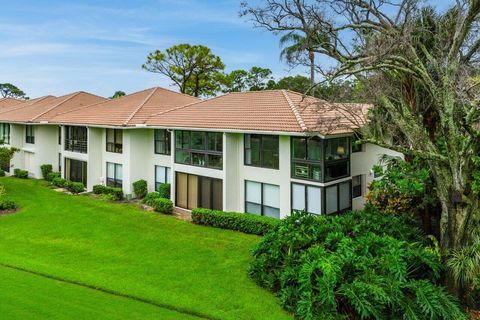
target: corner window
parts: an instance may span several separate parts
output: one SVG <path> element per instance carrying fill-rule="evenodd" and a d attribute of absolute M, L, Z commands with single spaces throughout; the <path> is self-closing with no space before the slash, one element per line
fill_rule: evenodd
<path fill-rule="evenodd" d="M 123 180 L 122 164 L 119 164 L 107 162 L 107 177 L 106 182 L 107 186 L 118 188 L 122 188 Z"/>
<path fill-rule="evenodd" d="M 352 198 L 357 198 L 362 196 L 363 194 L 363 175 L 358 175 L 353 177 L 352 178 Z"/>
<path fill-rule="evenodd" d="M 351 208 L 351 188 L 350 181 L 346 181 L 332 186 L 325 187 L 325 210 L 326 214 L 336 213 L 345 211 Z"/>
<path fill-rule="evenodd" d="M 291 150 L 292 148 L 292 177 L 301 179 L 305 179 L 318 181 L 322 181 L 322 140 L 318 137 L 292 137 Z"/>
<path fill-rule="evenodd" d="M 122 153 L 123 151 L 123 130 L 119 129 L 111 129 L 107 128 L 106 131 L 106 151 L 109 152 L 118 153 Z"/>
<path fill-rule="evenodd" d="M 35 143 L 35 127 L 30 125 L 27 125 L 26 128 L 26 143 L 33 144 Z"/>
<path fill-rule="evenodd" d="M 250 134 L 244 134 L 244 161 L 245 165 L 255 166 L 260 167 L 274 169 L 279 169 L 279 136 L 262 135 Z"/>
<path fill-rule="evenodd" d="M 170 155 L 171 153 L 171 133 L 165 129 L 155 129 L 154 132 L 154 150 L 155 154 L 159 154 Z"/>
<path fill-rule="evenodd" d="M 304 211 L 309 213 L 318 215 L 322 213 L 321 204 L 321 187 L 292 183 L 292 211 Z"/>
<path fill-rule="evenodd" d="M 161 184 L 170 183 L 171 183 L 171 170 L 169 167 L 159 166 L 155 166 L 155 189 L 157 192 Z"/>
<path fill-rule="evenodd" d="M 184 131 L 175 131 L 175 163 L 218 169 L 223 169 L 223 133 L 221 132 Z"/>
<path fill-rule="evenodd" d="M 349 137 L 338 138 L 328 139 L 324 140 L 325 146 L 325 175 L 324 180 L 325 182 L 349 176 L 350 172 L 350 154 Z"/>
<path fill-rule="evenodd" d="M 0 142 L 3 144 L 10 144 L 10 124 L 6 123 L 0 123 Z"/>
<path fill-rule="evenodd" d="M 280 201 L 279 186 L 270 184 L 262 183 L 251 181 L 245 181 L 245 211 L 249 213 L 260 215 L 268 216 L 276 218 L 280 218 Z"/>

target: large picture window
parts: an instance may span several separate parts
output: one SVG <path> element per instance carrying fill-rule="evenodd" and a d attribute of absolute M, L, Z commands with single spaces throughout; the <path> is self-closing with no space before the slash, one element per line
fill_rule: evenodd
<path fill-rule="evenodd" d="M 106 151 L 116 153 L 122 153 L 123 149 L 123 130 L 119 129 L 108 129 L 107 127 L 106 132 Z"/>
<path fill-rule="evenodd" d="M 350 154 L 349 137 L 338 138 L 328 139 L 324 140 L 325 146 L 325 174 L 324 181 L 326 182 L 341 178 L 346 177 L 350 175 Z"/>
<path fill-rule="evenodd" d="M 69 151 L 83 153 L 87 153 L 87 128 L 80 126 L 65 126 L 65 143 L 64 150 Z"/>
<path fill-rule="evenodd" d="M 10 144 L 10 124 L 6 123 L 0 123 L 0 142 L 4 144 Z"/>
<path fill-rule="evenodd" d="M 175 131 L 175 162 L 177 163 L 219 169 L 223 169 L 223 133 L 219 132 L 186 131 L 185 131 Z"/>
<path fill-rule="evenodd" d="M 107 186 L 118 188 L 122 188 L 123 180 L 122 164 L 119 164 L 107 162 L 107 177 L 106 182 Z"/>
<path fill-rule="evenodd" d="M 169 167 L 161 166 L 155 166 L 155 189 L 157 192 L 161 184 L 170 183 L 171 183 L 171 170 Z"/>
<path fill-rule="evenodd" d="M 322 143 L 320 137 L 292 137 L 292 141 L 291 145 L 292 151 L 292 177 L 296 178 L 313 180 L 318 181 L 322 181 Z"/>
<path fill-rule="evenodd" d="M 171 155 L 171 133 L 165 129 L 155 129 L 154 132 L 154 151 L 157 154 Z"/>
<path fill-rule="evenodd" d="M 270 184 L 262 183 L 251 181 L 245 181 L 245 211 L 249 213 L 268 216 L 278 218 L 280 218 L 280 201 L 279 186 Z"/>
<path fill-rule="evenodd" d="M 33 144 L 35 143 L 35 127 L 30 125 L 27 125 L 26 128 L 26 143 Z"/>
<path fill-rule="evenodd" d="M 292 210 L 297 211 L 304 211 L 309 213 L 318 215 L 322 213 L 321 201 L 322 197 L 321 196 L 322 192 L 320 187 L 301 184 L 293 183 L 292 186 Z"/>
<path fill-rule="evenodd" d="M 65 171 L 64 175 L 66 180 L 77 182 L 82 182 L 86 187 L 87 183 L 87 162 L 73 159 L 65 158 Z"/>
<path fill-rule="evenodd" d="M 279 137 L 270 135 L 245 134 L 244 139 L 244 161 L 245 165 L 255 166 L 259 167 L 275 169 L 279 169 Z"/>

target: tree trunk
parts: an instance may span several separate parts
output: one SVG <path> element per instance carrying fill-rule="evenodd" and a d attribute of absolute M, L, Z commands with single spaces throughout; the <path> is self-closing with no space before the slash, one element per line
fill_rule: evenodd
<path fill-rule="evenodd" d="M 311 90 L 310 95 L 314 96 L 315 87 L 314 89 L 315 82 L 315 53 L 311 50 L 309 50 L 310 69 L 310 85 L 312 89 Z"/>

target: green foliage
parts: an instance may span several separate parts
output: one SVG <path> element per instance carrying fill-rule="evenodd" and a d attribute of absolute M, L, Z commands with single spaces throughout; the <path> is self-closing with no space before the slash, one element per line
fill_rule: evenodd
<path fill-rule="evenodd" d="M 93 188 L 93 193 L 96 194 L 108 194 L 113 196 L 113 199 L 118 201 L 122 200 L 124 196 L 123 191 L 121 188 L 115 188 L 107 186 L 101 185 L 94 185 Z"/>
<path fill-rule="evenodd" d="M 145 197 L 146 196 L 148 191 L 147 188 L 147 181 L 143 180 L 139 180 L 135 182 L 134 181 L 133 186 L 134 192 L 137 198 L 141 199 Z"/>
<path fill-rule="evenodd" d="M 155 211 L 165 214 L 172 214 L 173 212 L 173 202 L 169 199 L 161 198 L 157 198 L 152 200 L 151 199 L 152 207 L 153 207 Z"/>
<path fill-rule="evenodd" d="M 126 95 L 127 94 L 123 91 L 116 91 L 110 99 L 115 99 Z"/>
<path fill-rule="evenodd" d="M 14 170 L 14 176 L 18 178 L 25 179 L 29 178 L 28 177 L 28 171 L 26 170 L 24 170 L 17 168 L 15 169 Z"/>
<path fill-rule="evenodd" d="M 271 69 L 255 66 L 248 70 L 234 70 L 227 74 L 223 74 L 219 77 L 219 81 L 221 85 L 221 89 L 223 93 L 232 92 L 257 91 L 271 89 L 275 89 L 275 82 L 272 77 L 272 73 Z"/>
<path fill-rule="evenodd" d="M 60 177 L 57 177 L 52 179 L 51 184 L 55 186 L 60 188 L 64 188 L 67 182 L 68 181 Z"/>
<path fill-rule="evenodd" d="M 0 168 L 3 170 L 7 170 L 10 166 L 11 159 L 13 158 L 14 154 L 20 150 L 21 149 L 16 148 L 2 147 L 0 147 Z"/>
<path fill-rule="evenodd" d="M 381 175 L 381 178 L 373 182 L 370 187 L 370 191 L 367 196 L 369 202 L 385 213 L 392 214 L 401 214 L 405 213 L 415 215 L 422 209 L 435 203 L 436 197 L 431 191 L 433 183 L 429 171 L 417 157 L 411 162 L 404 161 L 399 158 L 384 158 L 385 167 L 379 166 L 374 166 L 373 170 L 377 175 Z"/>
<path fill-rule="evenodd" d="M 67 181 L 64 184 L 64 188 L 65 188 L 73 194 L 76 194 L 81 193 L 85 191 L 85 187 L 84 187 L 83 183 L 79 182 Z"/>
<path fill-rule="evenodd" d="M 441 265 L 438 255 L 426 246 L 422 233 L 404 216 L 384 215 L 370 207 L 366 211 L 349 213 L 337 216 L 315 216 L 302 213 L 295 213 L 285 219 L 270 232 L 266 234 L 253 250 L 254 259 L 249 268 L 250 275 L 258 284 L 275 292 L 279 297 L 285 309 L 292 312 L 300 319 L 333 319 L 341 318 L 384 319 L 461 319 L 463 315 L 456 302 L 443 288 L 434 285 L 439 278 Z"/>
<path fill-rule="evenodd" d="M 166 49 L 164 52 L 159 50 L 149 53 L 146 63 L 142 65 L 142 68 L 148 71 L 156 73 L 160 73 L 170 78 L 173 82 L 179 88 L 180 92 L 195 96 L 195 97 L 204 96 L 212 96 L 218 89 L 218 84 L 216 80 L 221 72 L 225 67 L 220 58 L 212 53 L 210 48 L 201 45 L 179 44 Z"/>
<path fill-rule="evenodd" d="M 227 229 L 239 231 L 250 234 L 262 235 L 272 230 L 274 226 L 278 225 L 280 220 L 273 218 L 246 213 L 226 212 L 202 208 L 197 208 L 192 210 L 192 219 L 193 223 Z"/>
<path fill-rule="evenodd" d="M 51 164 L 43 164 L 45 165 L 41 165 L 40 167 L 42 174 L 44 180 L 50 181 L 49 179 L 49 175 L 53 170 L 53 168 Z"/>
<path fill-rule="evenodd" d="M 170 199 L 171 191 L 171 185 L 168 183 L 163 183 L 159 185 L 158 192 L 162 198 Z"/>
<path fill-rule="evenodd" d="M 0 95 L 4 98 L 8 97 L 16 99 L 24 99 L 24 100 L 28 99 L 28 98 L 25 93 L 20 89 L 14 85 L 10 83 L 0 83 Z"/>
<path fill-rule="evenodd" d="M 1 197 L 0 200 L 0 211 L 13 210 L 17 209 L 18 206 L 17 205 L 15 201 Z"/>
<path fill-rule="evenodd" d="M 1 170 L 0 168 L 0 177 L 4 177 L 6 175 L 4 170 Z"/>
<path fill-rule="evenodd" d="M 53 181 L 53 179 L 57 178 L 61 178 L 61 173 L 59 172 L 50 172 L 49 174 L 48 172 L 47 179 L 45 180 L 49 181 Z"/>
<path fill-rule="evenodd" d="M 155 199 L 163 198 L 159 192 L 150 192 L 152 193 L 148 193 L 143 200 L 143 203 L 149 206 L 153 207 Z"/>

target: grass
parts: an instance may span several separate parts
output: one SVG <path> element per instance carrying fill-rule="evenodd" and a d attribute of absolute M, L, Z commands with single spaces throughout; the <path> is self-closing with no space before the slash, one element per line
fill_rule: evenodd
<path fill-rule="evenodd" d="M 0 216 L 0 264 L 13 266 L 65 280 L 100 288 L 154 302 L 164 308 L 78 286 L 11 269 L 0 268 L 0 301 L 10 301 L 9 306 L 0 305 L 0 313 L 10 319 L 21 318 L 30 310 L 36 310 L 47 318 L 63 319 L 80 318 L 130 318 L 130 314 L 147 319 L 152 316 L 151 307 L 157 309 L 158 318 L 190 319 L 189 314 L 217 319 L 290 319 L 273 295 L 257 286 L 249 279 L 246 271 L 250 258 L 250 248 L 259 241 L 258 237 L 231 231 L 199 226 L 171 217 L 143 211 L 133 205 L 111 203 L 85 196 L 74 196 L 58 193 L 46 187 L 45 181 L 1 178 L 9 196 L 18 202 L 22 210 L 12 215 Z M 89 301 L 106 301 L 92 306 Z M 17 281 L 21 284 L 16 288 L 12 285 Z"/>

